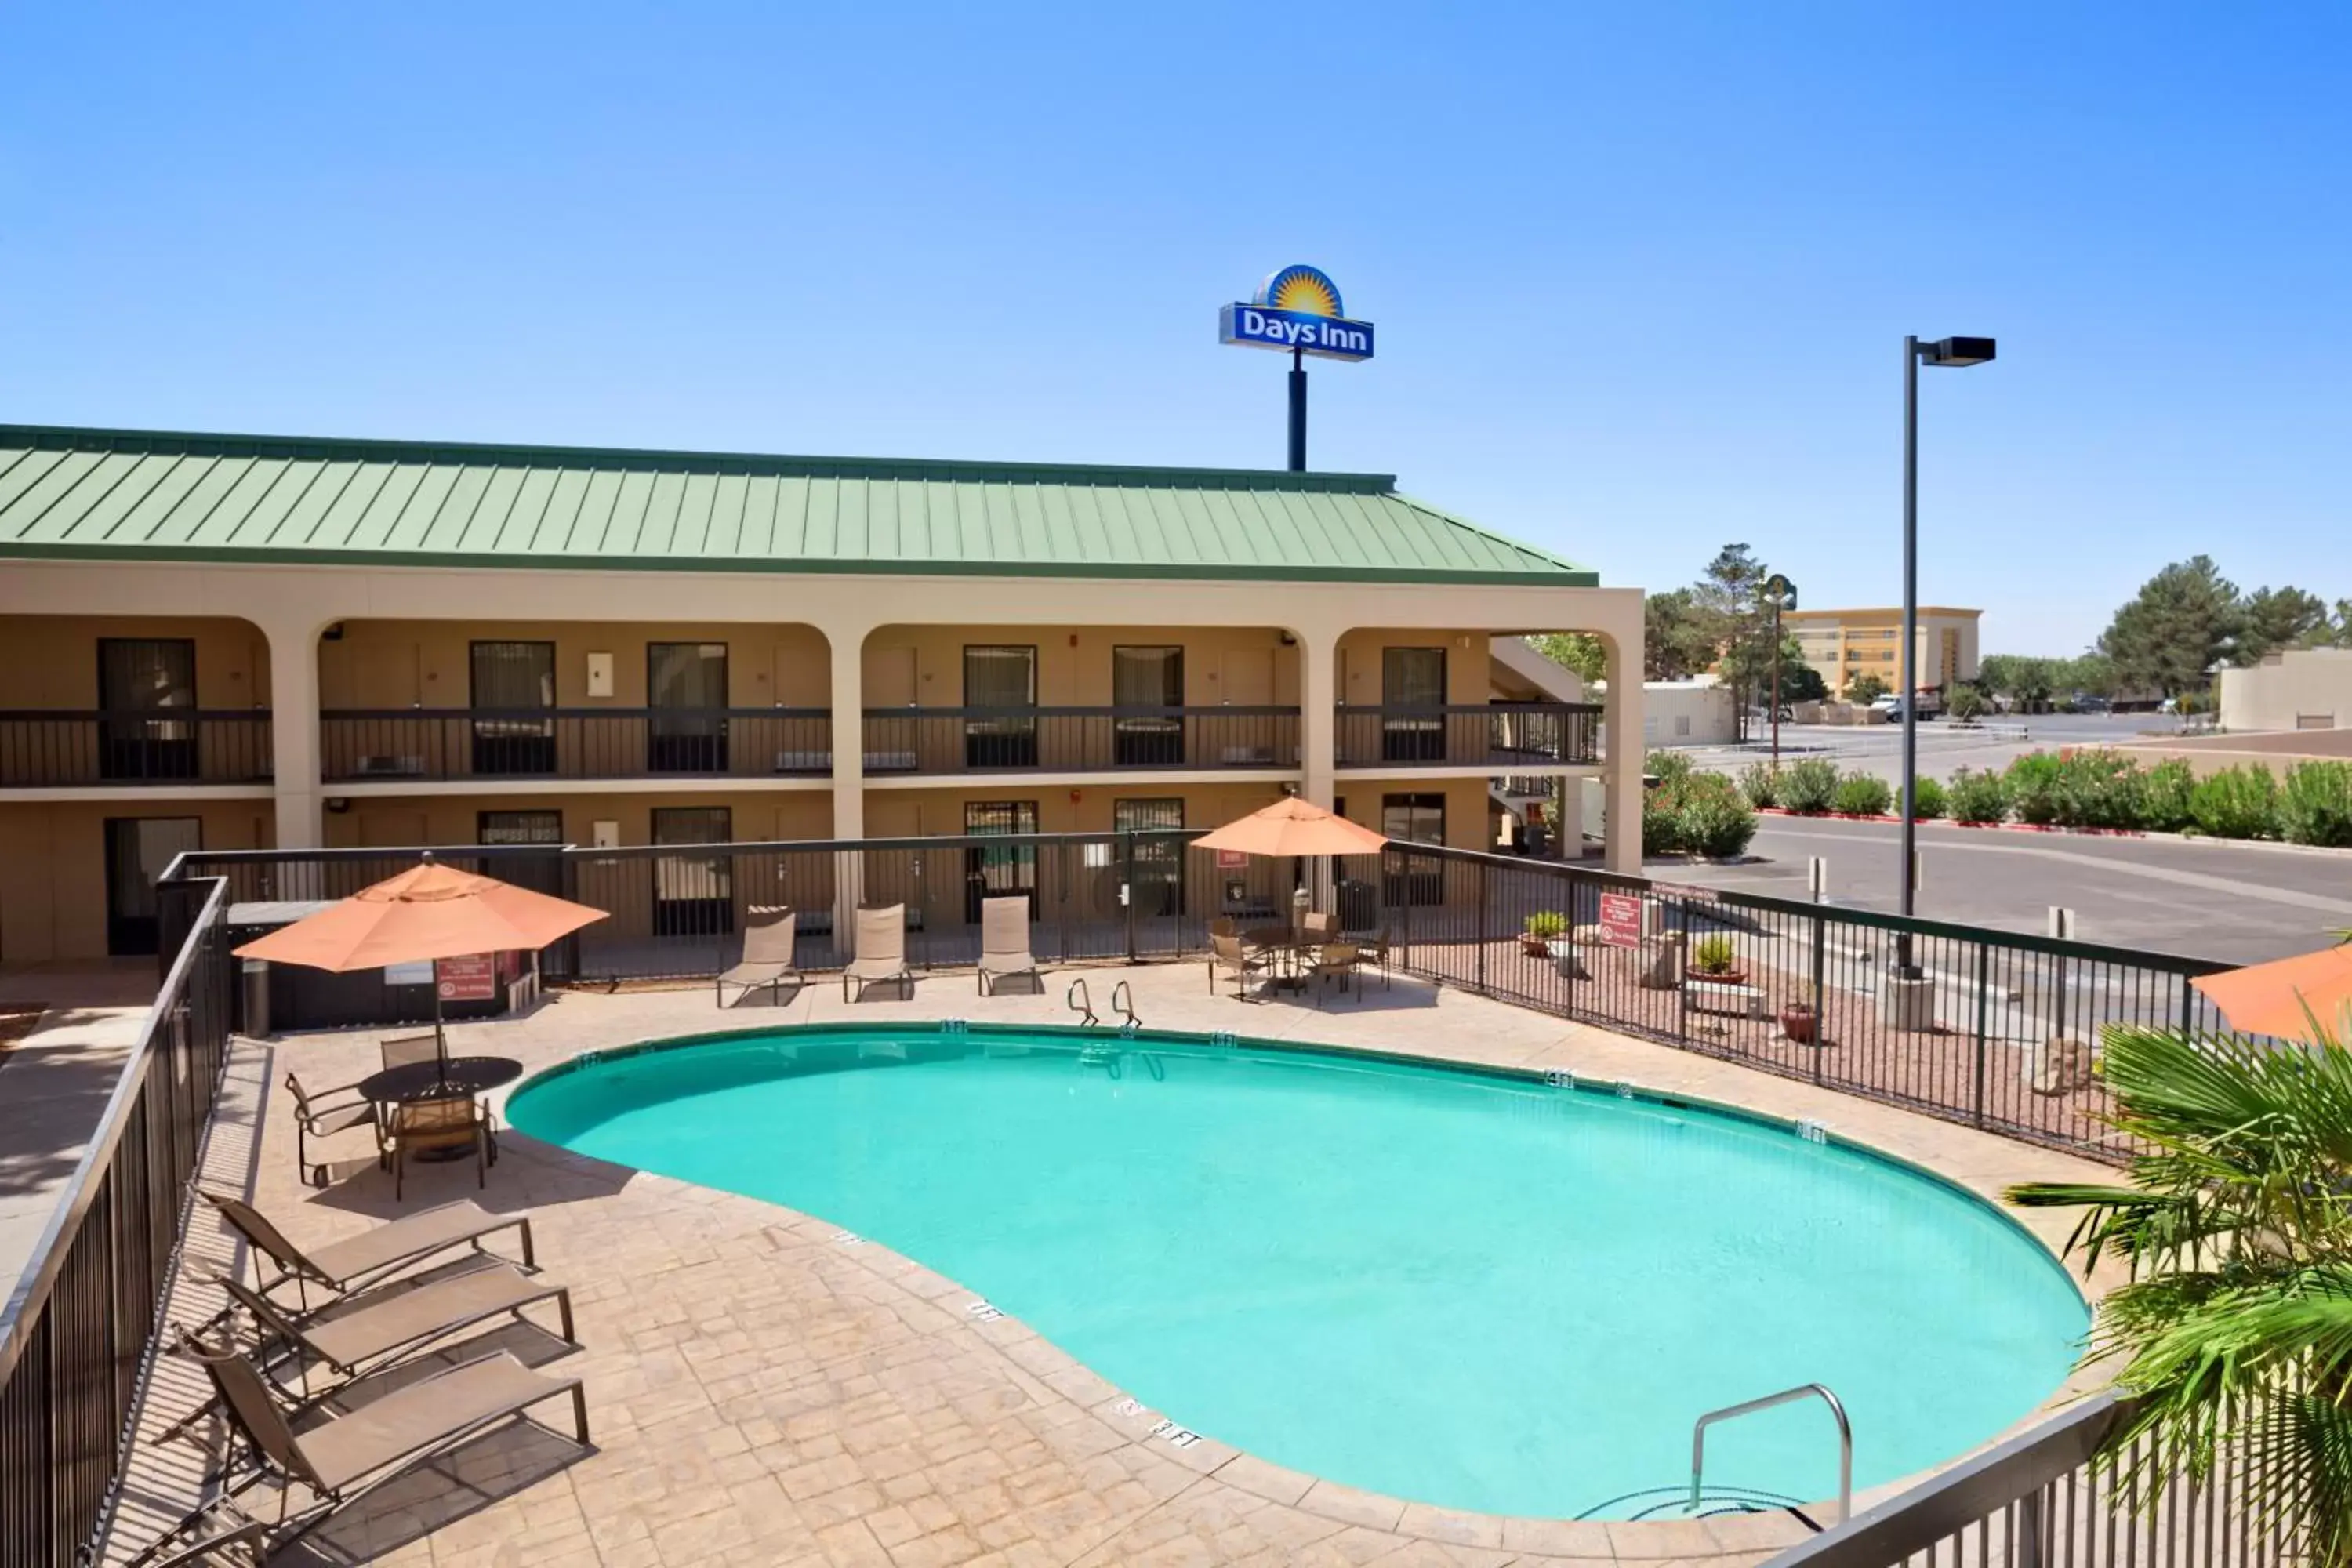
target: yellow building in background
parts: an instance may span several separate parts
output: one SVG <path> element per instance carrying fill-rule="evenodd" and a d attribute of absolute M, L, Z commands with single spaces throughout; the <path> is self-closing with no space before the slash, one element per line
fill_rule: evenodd
<path fill-rule="evenodd" d="M 1783 627 L 1797 638 L 1808 664 L 1819 673 L 1832 695 L 1842 697 L 1853 678 L 1865 671 L 1876 675 L 1888 691 L 1898 691 L 1902 612 L 1899 607 L 1796 610 L 1783 615 Z M 1953 686 L 1976 679 L 1979 664 L 1979 625 L 1981 610 L 1942 606 L 1921 606 L 1917 613 L 1916 668 L 1921 687 L 1948 693 Z"/>

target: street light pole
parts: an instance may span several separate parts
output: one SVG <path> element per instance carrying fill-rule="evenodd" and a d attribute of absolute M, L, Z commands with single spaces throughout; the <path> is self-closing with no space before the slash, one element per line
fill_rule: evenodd
<path fill-rule="evenodd" d="M 1916 639 L 1917 636 L 1916 545 L 1917 371 L 1920 364 L 1966 368 L 1995 358 L 1995 339 L 1950 337 L 1922 345 L 1915 335 L 1904 339 L 1903 605 L 1898 674 L 1903 724 L 1899 840 L 1900 913 L 1907 919 L 1916 913 L 1916 781 L 1917 705 Z M 1920 973 L 1913 959 L 1910 933 L 1906 931 L 1896 935 L 1895 967 L 1898 978 L 1916 981 Z"/>

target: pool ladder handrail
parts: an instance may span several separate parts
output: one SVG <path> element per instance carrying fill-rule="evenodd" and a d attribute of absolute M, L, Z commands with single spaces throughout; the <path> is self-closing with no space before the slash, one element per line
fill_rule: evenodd
<path fill-rule="evenodd" d="M 1853 1459 L 1853 1436 L 1850 1421 L 1843 1404 L 1830 1388 L 1821 1383 L 1811 1383 L 1706 1413 L 1697 1418 L 1693 1430 L 1690 1506 L 1695 1511 L 1701 1501 L 1705 1433 L 1709 1425 L 1810 1397 L 1818 1397 L 1827 1405 L 1838 1424 L 1841 1446 L 1838 1523 L 1843 1523 L 1851 1517 Z"/>
<path fill-rule="evenodd" d="M 1110 1002 L 1114 1012 L 1123 1019 L 1122 1031 L 1131 1034 L 1140 1028 L 1140 1019 L 1134 1008 L 1130 984 L 1122 979 L 1115 984 Z"/>
<path fill-rule="evenodd" d="M 1099 1019 L 1092 1008 L 1089 991 L 1084 976 L 1074 977 L 1066 994 L 1066 1005 L 1069 1010 L 1082 1014 L 1081 1026 L 1095 1026 L 1099 1025 Z"/>

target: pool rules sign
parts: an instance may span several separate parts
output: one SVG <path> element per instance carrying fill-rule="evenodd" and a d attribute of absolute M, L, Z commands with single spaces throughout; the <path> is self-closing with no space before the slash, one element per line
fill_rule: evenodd
<path fill-rule="evenodd" d="M 1638 894 L 1603 893 L 1599 898 L 1599 922 L 1604 942 L 1609 945 L 1638 947 L 1642 939 L 1642 900 Z"/>

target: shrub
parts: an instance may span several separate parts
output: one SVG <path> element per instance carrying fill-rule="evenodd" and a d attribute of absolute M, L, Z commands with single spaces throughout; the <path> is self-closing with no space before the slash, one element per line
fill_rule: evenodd
<path fill-rule="evenodd" d="M 1759 762 L 1744 768 L 1738 777 L 1738 788 L 1750 805 L 1759 809 L 1775 805 L 1779 780 L 1770 764 Z"/>
<path fill-rule="evenodd" d="M 1776 792 L 1780 805 L 1789 811 L 1802 815 L 1819 815 L 1830 809 L 1838 785 L 1838 777 L 1834 764 L 1826 758 L 1815 757 L 1801 760 L 1782 771 Z"/>
<path fill-rule="evenodd" d="M 1645 858 L 1677 853 L 1685 847 L 1677 793 L 1665 785 L 1644 790 L 1643 807 L 1643 852 Z"/>
<path fill-rule="evenodd" d="M 1570 923 L 1566 914 L 1560 911 L 1546 910 L 1530 913 L 1525 920 L 1525 931 L 1529 937 L 1544 940 L 1556 938 L 1566 933 Z"/>
<path fill-rule="evenodd" d="M 2266 767 L 2232 766 L 2199 782 L 2190 795 L 2190 814 L 2200 830 L 2219 837 L 2248 839 L 2278 836 L 2279 797 L 2274 779 Z"/>
<path fill-rule="evenodd" d="M 2283 837 L 2290 843 L 2333 847 L 2352 847 L 2352 763 L 2311 760 L 2295 765 L 2287 772 L 2277 805 L 2278 826 Z"/>
<path fill-rule="evenodd" d="M 1728 781 L 1718 775 L 1703 775 L 1694 778 L 1681 793 L 1679 810 L 1679 835 L 1685 850 L 1714 858 L 1732 858 L 1744 854 L 1759 826 L 1754 810 Z"/>
<path fill-rule="evenodd" d="M 1659 780 L 1659 788 L 1671 791 L 1689 779 L 1693 773 L 1693 764 L 1685 754 L 1673 751 L 1655 750 L 1647 753 L 1644 763 L 1644 773 Z"/>
<path fill-rule="evenodd" d="M 1887 813 L 1893 802 L 1893 791 L 1886 782 L 1872 774 L 1855 772 L 1840 778 L 1835 786 L 1832 802 L 1833 809 L 1842 814 L 1858 816 L 1881 816 Z"/>
<path fill-rule="evenodd" d="M 1989 703 L 1980 690 L 1974 686 L 1960 685 L 1951 692 L 1948 704 L 1948 715 L 1954 720 L 1965 722 L 1980 719 L 1989 710 Z"/>
<path fill-rule="evenodd" d="M 1691 952 L 1691 967 L 1699 974 L 1722 974 L 1733 972 L 1737 963 L 1737 946 L 1731 936 L 1718 933 L 1703 937 L 1693 945 Z"/>
<path fill-rule="evenodd" d="M 1915 780 L 1913 817 L 1915 821 L 1940 819 L 1947 815 L 1948 804 L 1945 788 L 1938 781 L 1931 777 L 1921 776 Z"/>
<path fill-rule="evenodd" d="M 2004 820 L 2009 805 L 2009 789 L 2001 773 L 1990 770 L 1978 771 L 1962 768 L 1955 772 L 1947 793 L 1949 816 L 1958 822 L 1972 824 L 1995 824 Z"/>
<path fill-rule="evenodd" d="M 2055 823 L 2070 827 L 2135 828 L 2141 825 L 2144 782 L 2136 761 L 2113 751 L 2095 749 L 2075 752 L 2059 760 L 2053 794 Z"/>
<path fill-rule="evenodd" d="M 2140 812 L 2141 825 L 2151 831 L 2177 833 L 2194 826 L 2190 799 L 2197 781 L 2186 759 L 2173 758 L 2160 763 L 2145 775 L 2141 791 Z"/>
<path fill-rule="evenodd" d="M 1890 689 L 1885 680 L 1873 671 L 1862 671 L 1850 678 L 1844 687 L 1843 695 L 1844 702 L 1859 706 L 1869 706 Z"/>
<path fill-rule="evenodd" d="M 2051 753 L 2038 752 L 2016 758 L 2010 765 L 2004 780 L 2010 806 L 2020 822 L 2045 826 L 2055 821 L 2059 810 L 2058 795 L 2062 763 Z"/>

